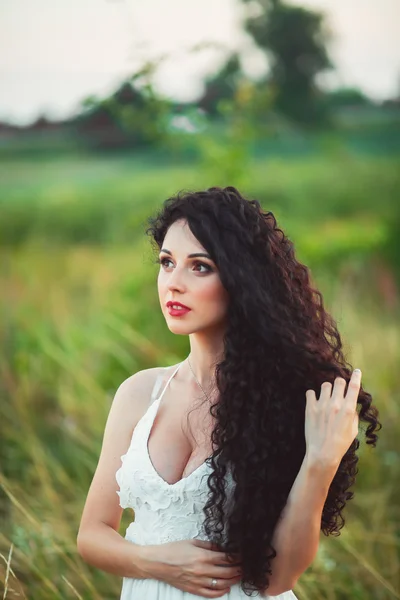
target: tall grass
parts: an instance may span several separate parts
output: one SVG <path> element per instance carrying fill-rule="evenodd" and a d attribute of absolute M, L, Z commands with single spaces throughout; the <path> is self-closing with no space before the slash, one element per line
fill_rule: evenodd
<path fill-rule="evenodd" d="M 30 240 L 48 241 L 53 244 L 78 243 L 102 244 L 129 243 L 142 234 L 142 223 L 154 206 L 181 189 L 194 189 L 218 185 L 237 185 L 238 180 L 242 181 L 247 194 L 255 197 L 284 220 L 286 227 L 306 227 L 308 231 L 332 218 L 345 221 L 362 218 L 378 225 L 392 216 L 395 209 L 393 205 L 400 192 L 400 173 L 398 159 L 361 158 L 338 150 L 329 155 L 307 160 L 294 159 L 290 161 L 276 158 L 252 160 L 241 168 L 246 172 L 231 172 L 228 164 L 231 158 L 228 149 L 220 160 L 209 158 L 200 165 L 190 166 L 165 165 L 154 168 L 150 161 L 139 161 L 137 157 L 98 157 L 58 159 L 39 162 L 31 160 L 0 163 L 0 211 L 0 245 L 17 245 Z"/>
<path fill-rule="evenodd" d="M 175 188 L 198 185 L 205 181 L 194 170 L 169 171 L 131 170 L 129 160 L 109 166 L 107 172 L 93 162 L 93 181 L 87 171 L 70 163 L 49 165 L 47 184 L 33 169 L 30 185 L 19 185 L 10 171 L 7 186 L 9 197 L 18 198 L 26 212 L 33 206 L 48 208 L 48 225 L 35 226 L 3 246 L 0 276 L 1 295 L 0 374 L 2 439 L 0 573 L 7 586 L 6 597 L 39 600 L 78 598 L 94 600 L 118 598 L 121 580 L 86 565 L 76 553 L 75 539 L 85 497 L 97 462 L 105 420 L 116 388 L 125 377 L 140 369 L 178 362 L 188 350 L 188 340 L 169 333 L 160 311 L 156 291 L 156 267 L 152 265 L 148 242 L 141 233 L 143 218 Z M 322 539 L 317 559 L 300 580 L 295 591 L 301 600 L 381 600 L 400 598 L 399 554 L 400 532 L 399 390 L 400 328 L 396 291 L 391 296 L 381 283 L 382 262 L 378 262 L 380 245 L 386 234 L 385 223 L 373 218 L 374 175 L 387 183 L 382 195 L 382 206 L 386 206 L 396 177 L 391 164 L 366 166 L 360 163 L 358 171 L 347 171 L 348 185 L 336 179 L 344 168 L 322 162 L 255 165 L 248 187 L 263 191 L 282 215 L 282 225 L 287 228 L 311 270 L 341 331 L 350 362 L 363 370 L 363 384 L 372 394 L 381 414 L 383 426 L 377 450 L 361 445 L 355 497 L 346 510 L 347 524 L 339 538 Z M 81 238 L 78 245 L 71 236 L 74 223 L 86 223 L 94 232 L 100 225 L 89 220 L 96 210 L 96 200 L 99 207 L 109 202 L 116 221 L 111 225 L 105 215 L 102 227 L 116 228 L 111 236 L 100 231 L 98 240 Z M 131 213 L 134 226 L 122 235 L 123 220 Z M 12 202 L 7 197 L 3 205 L 6 222 L 10 218 Z M 67 203 L 72 202 L 70 225 L 64 221 Z M 62 173 L 70 168 L 71 177 L 67 185 Z M 123 527 L 133 515 L 126 513 Z M 81 203 L 85 217 L 77 210 Z"/>

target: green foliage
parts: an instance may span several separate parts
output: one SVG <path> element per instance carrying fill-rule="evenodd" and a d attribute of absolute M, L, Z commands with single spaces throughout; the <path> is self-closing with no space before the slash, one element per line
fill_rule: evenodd
<path fill-rule="evenodd" d="M 1 272 L 2 309 L 7 325 L 0 333 L 2 398 L 1 415 L 5 451 L 1 481 L 4 491 L 1 509 L 5 517 L 0 544 L 0 551 L 6 557 L 13 543 L 11 587 L 36 600 L 64 599 L 79 597 L 96 600 L 119 597 L 120 579 L 87 566 L 76 553 L 75 540 L 81 511 L 99 453 L 103 429 L 113 394 L 124 378 L 140 369 L 177 362 L 188 351 L 187 340 L 169 333 L 161 315 L 155 285 L 156 267 L 151 266 L 146 240 L 136 245 L 104 248 L 70 247 L 51 252 L 29 246 L 2 254 L 8 267 Z M 396 367 L 400 358 L 400 329 L 395 315 L 385 314 L 379 304 L 367 308 L 366 302 L 371 295 L 371 275 L 367 268 L 354 264 L 335 278 L 325 279 L 323 264 L 313 271 L 347 343 L 351 361 L 362 368 L 366 388 L 371 390 L 382 414 L 385 428 L 377 450 L 361 447 L 356 497 L 348 507 L 346 528 L 339 540 L 323 540 L 316 560 L 294 589 L 300 600 L 320 599 L 328 589 L 332 599 L 360 597 L 365 600 L 388 599 L 395 596 L 396 577 L 394 567 L 398 561 L 398 490 L 394 484 L 399 478 L 398 444 L 398 383 Z M 125 514 L 124 525 L 133 517 Z"/>
<path fill-rule="evenodd" d="M 361 445 L 358 477 L 354 499 L 347 508 L 347 525 L 339 539 L 322 539 L 317 558 L 294 589 L 300 600 L 341 599 L 385 600 L 398 597 L 399 470 L 399 378 L 400 340 L 398 290 L 393 279 L 393 261 L 400 263 L 395 244 L 398 212 L 393 200 L 400 187 L 397 160 L 359 157 L 328 141 L 320 146 L 320 156 L 293 160 L 274 159 L 251 160 L 249 152 L 256 136 L 251 123 L 242 120 L 242 110 L 254 95 L 245 87 L 228 110 L 229 129 L 216 129 L 203 138 L 199 164 L 155 167 L 155 159 L 136 156 L 91 157 L 41 161 L 10 161 L 0 167 L 4 197 L 1 204 L 0 321 L 0 421 L 2 425 L 0 514 L 2 518 L 0 552 L 11 565 L 8 598 L 105 600 L 118 597 L 121 580 L 86 565 L 76 552 L 76 534 L 85 498 L 98 458 L 105 421 L 114 394 L 121 381 L 138 370 L 177 362 L 188 352 L 188 339 L 170 333 L 161 314 L 156 286 L 157 271 L 149 242 L 143 234 L 145 218 L 177 189 L 198 189 L 216 185 L 236 185 L 249 197 L 256 197 L 277 216 L 279 223 L 295 244 L 299 258 L 307 263 L 330 311 L 338 321 L 349 361 L 362 369 L 365 388 L 372 393 L 385 425 L 376 451 Z M 127 510 L 120 533 L 133 517 Z M 3 560 L 0 579 L 5 579 L 6 564 Z"/>
<path fill-rule="evenodd" d="M 252 159 L 249 151 L 254 141 L 253 131 L 248 121 L 241 122 L 240 117 L 231 123 L 233 127 L 201 134 L 201 162 L 195 167 L 159 166 L 156 178 L 150 157 L 148 162 L 134 157 L 106 158 L 86 158 L 84 164 L 78 159 L 47 161 L 42 163 L 26 162 L 8 163 L 0 168 L 4 196 L 1 202 L 0 240 L 3 246 L 22 245 L 29 239 L 45 245 L 130 243 L 142 235 L 145 220 L 157 204 L 180 189 L 232 184 L 247 191 L 283 219 L 289 228 L 295 225 L 298 243 L 307 250 L 307 258 L 312 253 L 338 266 L 355 244 L 365 256 L 380 249 L 396 269 L 399 262 L 395 211 L 397 204 L 393 202 L 400 189 L 400 178 L 397 160 L 383 160 L 355 157 L 337 146 L 323 145 L 326 158 L 288 161 Z M 325 242 L 323 247 L 318 243 L 318 230 L 325 230 Z M 379 197 L 379 213 L 376 205 Z M 315 233 L 310 232 L 311 225 Z M 350 227 L 348 235 L 344 233 Z"/>
<path fill-rule="evenodd" d="M 327 106 L 323 101 L 323 94 L 317 89 L 316 76 L 332 66 L 326 50 L 328 37 L 323 14 L 277 0 L 257 0 L 251 2 L 252 11 L 245 21 L 245 28 L 260 48 L 265 51 L 270 60 L 270 73 L 259 85 L 271 85 L 275 95 L 275 107 L 290 119 L 307 126 L 316 126 L 325 120 Z M 244 4 L 248 4 L 250 0 L 243 0 Z M 254 7 L 258 8 L 254 15 Z"/>
<path fill-rule="evenodd" d="M 207 112 L 211 117 L 215 117 L 221 114 L 220 105 L 225 101 L 229 101 L 233 100 L 238 86 L 241 79 L 243 79 L 243 75 L 240 64 L 239 56 L 237 53 L 233 53 L 216 73 L 205 78 L 205 89 L 203 95 L 197 101 L 198 106 Z"/>
<path fill-rule="evenodd" d="M 364 93 L 356 87 L 343 87 L 332 91 L 326 94 L 326 101 L 330 106 L 335 107 L 351 107 L 368 106 L 373 104 L 370 98 Z"/>
<path fill-rule="evenodd" d="M 124 82 L 115 93 L 101 100 L 94 97 L 87 98 L 83 104 L 84 111 L 75 119 L 71 122 L 80 141 L 89 148 L 98 150 L 105 149 L 143 147 L 161 143 L 166 135 L 165 121 L 170 112 L 170 102 L 162 99 L 155 92 L 152 85 L 148 82 L 144 85 L 139 85 L 143 74 L 139 72 L 132 78 L 134 83 Z"/>

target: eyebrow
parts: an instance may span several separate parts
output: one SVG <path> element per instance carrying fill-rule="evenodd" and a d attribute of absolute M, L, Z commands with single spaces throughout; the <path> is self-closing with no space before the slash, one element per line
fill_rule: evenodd
<path fill-rule="evenodd" d="M 212 260 L 210 255 L 206 253 L 193 253 L 188 255 L 188 258 L 200 257 L 204 257 L 209 259 Z M 160 252 L 164 252 L 170 255 L 172 255 L 172 252 L 164 248 L 163 247 L 160 251 Z"/>

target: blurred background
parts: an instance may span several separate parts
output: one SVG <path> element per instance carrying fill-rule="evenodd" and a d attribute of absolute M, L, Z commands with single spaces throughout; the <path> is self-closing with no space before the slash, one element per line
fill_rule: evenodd
<path fill-rule="evenodd" d="M 348 360 L 363 371 L 363 382 L 380 411 L 383 428 L 375 451 L 362 442 L 355 496 L 346 509 L 347 525 L 338 538 L 322 538 L 318 556 L 294 589 L 300 600 L 379 600 L 400 598 L 399 546 L 400 542 L 400 454 L 399 437 L 400 331 L 399 308 L 400 262 L 400 7 L 398 0 L 312 0 L 293 2 L 277 0 L 146 0 L 71 0 L 67 2 L 14 0 L 0 3 L 0 295 L 1 487 L 0 580 L 4 585 L 3 598 L 112 600 L 119 597 L 121 579 L 88 567 L 77 554 L 75 540 L 83 505 L 98 458 L 105 421 L 114 394 L 123 379 L 140 369 L 176 363 L 187 355 L 188 340 L 170 333 L 161 314 L 156 289 L 157 268 L 153 263 L 150 243 L 144 234 L 145 219 L 178 190 L 234 185 L 248 198 L 257 198 L 294 242 L 299 259 L 310 267 L 312 276 L 340 330 Z"/>

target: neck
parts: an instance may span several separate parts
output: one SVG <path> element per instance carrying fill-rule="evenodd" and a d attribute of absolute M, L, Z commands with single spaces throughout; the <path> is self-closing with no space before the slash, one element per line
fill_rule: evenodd
<path fill-rule="evenodd" d="M 190 352 L 188 357 L 195 377 L 205 391 L 209 390 L 214 386 L 215 380 L 215 371 L 216 365 L 223 357 L 223 342 L 221 336 L 207 336 L 198 333 L 190 335 Z M 192 371 L 188 365 L 190 372 L 192 378 L 193 376 Z"/>

